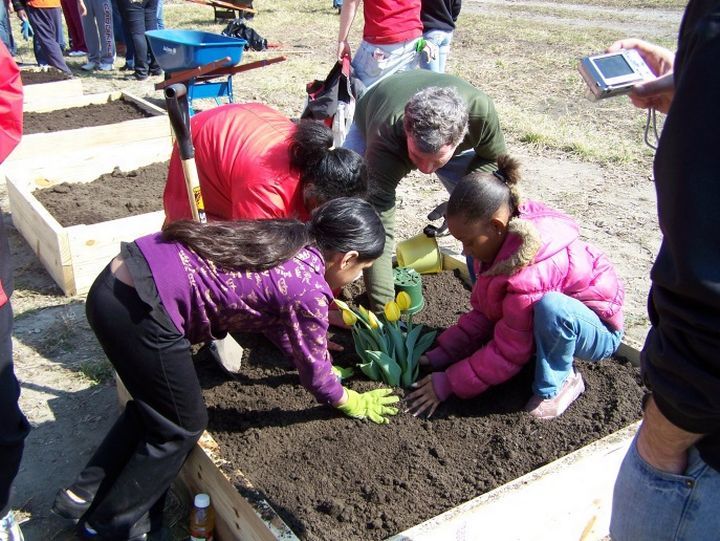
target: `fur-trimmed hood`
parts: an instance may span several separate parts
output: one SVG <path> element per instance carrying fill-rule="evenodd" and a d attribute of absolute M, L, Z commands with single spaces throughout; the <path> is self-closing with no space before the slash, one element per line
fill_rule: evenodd
<path fill-rule="evenodd" d="M 481 270 L 481 275 L 486 276 L 512 275 L 524 267 L 551 257 L 568 246 L 579 237 L 578 225 L 568 216 L 535 201 L 525 201 L 520 206 L 520 215 L 509 220 L 506 239 L 495 260 L 486 270 Z"/>

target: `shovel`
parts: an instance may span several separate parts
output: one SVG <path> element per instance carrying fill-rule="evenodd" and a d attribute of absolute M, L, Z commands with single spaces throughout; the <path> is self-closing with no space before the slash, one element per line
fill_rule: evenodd
<path fill-rule="evenodd" d="M 176 83 L 165 87 L 164 92 L 170 122 L 177 142 L 182 165 L 191 212 L 194 220 L 204 223 L 206 220 L 195 159 L 189 120 L 189 106 L 187 98 L 187 86 L 182 83 Z M 232 374 L 236 373 L 240 370 L 243 348 L 228 334 L 224 339 L 215 341 L 214 345 L 223 368 Z"/>

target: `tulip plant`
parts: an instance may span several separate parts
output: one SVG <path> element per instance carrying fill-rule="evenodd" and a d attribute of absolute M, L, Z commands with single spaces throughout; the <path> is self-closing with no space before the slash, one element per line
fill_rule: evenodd
<path fill-rule="evenodd" d="M 405 292 L 399 292 L 395 300 L 388 301 L 384 308 L 384 323 L 374 313 L 360 306 L 356 312 L 345 303 L 336 299 L 335 303 L 341 308 L 343 321 L 351 328 L 354 340 L 355 350 L 363 362 L 357 366 L 372 380 L 381 380 L 390 385 L 409 387 L 418 377 L 420 356 L 427 350 L 434 340 L 436 332 L 422 333 L 423 325 L 412 325 L 412 315 L 408 314 L 404 330 L 400 324 L 402 315 L 411 305 L 410 296 Z"/>

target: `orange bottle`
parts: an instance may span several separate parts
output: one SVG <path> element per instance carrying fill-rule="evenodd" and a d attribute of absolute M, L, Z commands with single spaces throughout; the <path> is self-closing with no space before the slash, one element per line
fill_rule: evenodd
<path fill-rule="evenodd" d="M 214 527 L 214 511 L 210 503 L 210 498 L 208 494 L 200 493 L 195 496 L 194 501 L 194 506 L 191 512 L 190 519 L 190 541 L 212 541 L 214 537 L 213 535 Z"/>

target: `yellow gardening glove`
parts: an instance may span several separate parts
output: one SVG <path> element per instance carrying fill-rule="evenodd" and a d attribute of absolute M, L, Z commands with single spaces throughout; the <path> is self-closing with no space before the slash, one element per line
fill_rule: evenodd
<path fill-rule="evenodd" d="M 360 419 L 368 418 L 373 422 L 379 424 L 385 424 L 389 423 L 388 416 L 393 416 L 398 413 L 398 409 L 388 405 L 399 402 L 399 397 L 392 394 L 392 389 L 382 388 L 370 391 L 361 394 L 349 389 L 345 389 L 347 400 L 344 404 L 337 406 L 337 409 L 350 417 Z"/>

